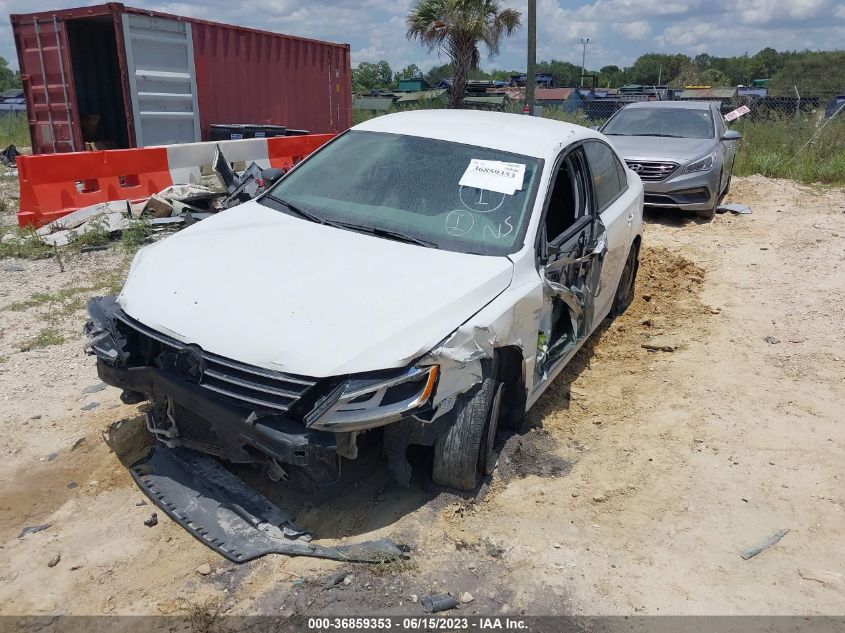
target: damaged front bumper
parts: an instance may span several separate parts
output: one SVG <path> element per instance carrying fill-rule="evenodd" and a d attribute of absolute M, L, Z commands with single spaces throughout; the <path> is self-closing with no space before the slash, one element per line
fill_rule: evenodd
<path fill-rule="evenodd" d="M 266 463 L 270 476 L 286 477 L 285 465 L 303 468 L 311 479 L 322 484 L 333 482 L 339 474 L 339 457 L 357 458 L 356 437 L 360 432 L 401 422 L 425 425 L 451 405 L 434 408 L 440 368 L 435 364 L 349 376 L 315 379 L 253 367 L 209 353 L 197 346 L 183 343 L 145 326 L 123 313 L 114 296 L 92 299 L 87 306 L 91 317 L 84 329 L 86 352 L 96 356 L 99 377 L 106 383 L 123 389 L 125 402 L 152 401 L 147 417 L 147 427 L 167 448 L 188 447 L 237 463 Z"/>

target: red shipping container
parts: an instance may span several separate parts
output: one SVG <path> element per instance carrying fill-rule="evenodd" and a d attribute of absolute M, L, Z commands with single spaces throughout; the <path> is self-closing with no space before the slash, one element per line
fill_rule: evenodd
<path fill-rule="evenodd" d="M 210 140 L 212 124 L 276 125 L 318 133 L 337 133 L 351 126 L 351 66 L 349 45 L 330 43 L 111 4 L 11 16 L 27 106 L 33 153 L 52 153 L 93 149 L 124 148 Z"/>

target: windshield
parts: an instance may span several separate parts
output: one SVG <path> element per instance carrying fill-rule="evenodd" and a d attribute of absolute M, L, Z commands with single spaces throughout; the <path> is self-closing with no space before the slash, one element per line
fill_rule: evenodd
<path fill-rule="evenodd" d="M 460 252 L 488 255 L 504 255 L 515 252 L 521 247 L 543 160 L 485 148 L 426 138 L 375 132 L 349 131 L 305 161 L 276 184 L 260 201 L 264 205 L 299 217 L 372 233 L 377 236 Z"/>
<path fill-rule="evenodd" d="M 662 108 L 625 108 L 609 121 L 602 132 L 606 135 L 645 136 L 658 136 L 701 139 L 714 138 L 714 131 L 712 117 L 709 109 L 703 110 L 660 107 Z"/>

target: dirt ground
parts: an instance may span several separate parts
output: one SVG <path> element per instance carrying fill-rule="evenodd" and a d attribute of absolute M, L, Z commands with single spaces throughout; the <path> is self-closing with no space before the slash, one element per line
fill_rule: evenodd
<path fill-rule="evenodd" d="M 626 314 L 599 330 L 530 413 L 522 430 L 504 439 L 498 470 L 476 495 L 454 496 L 418 476 L 407 489 L 394 484 L 372 450 L 345 472 L 339 485 L 310 502 L 268 485 L 264 491 L 288 502 L 300 521 L 328 544 L 387 536 L 415 546 L 409 562 L 375 567 L 272 555 L 240 566 L 227 562 L 162 515 L 154 528 L 143 525 L 153 510 L 124 467 L 145 443 L 141 407 L 121 405 L 116 389 L 82 393 L 97 382 L 93 361 L 82 354 L 79 335 L 85 298 L 112 286 L 128 263 L 121 247 L 66 258 L 62 273 L 56 260 L 0 260 L 0 614 L 335 614 L 422 614 L 420 598 L 441 591 L 473 596 L 458 614 L 845 614 L 845 388 L 845 192 L 753 177 L 735 178 L 730 200 L 750 204 L 752 215 L 719 215 L 711 224 L 666 213 L 648 213 L 636 300 Z M 739 554 L 782 529 L 790 530 L 779 543 L 747 561 Z M 349 583 L 327 590 L 326 580 L 344 569 L 352 575 Z M 47 529 L 19 537 L 23 527 L 49 523 Z M 649 342 L 675 350 L 653 352 L 641 347 Z M 39 348 L 45 336 L 59 343 Z"/>

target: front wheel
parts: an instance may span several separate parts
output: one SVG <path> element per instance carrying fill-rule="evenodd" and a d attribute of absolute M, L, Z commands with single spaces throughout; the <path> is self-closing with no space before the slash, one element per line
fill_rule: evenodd
<path fill-rule="evenodd" d="M 461 490 L 473 490 L 476 486 L 479 473 L 486 475 L 491 474 L 496 465 L 495 440 L 500 415 L 503 389 L 502 383 L 488 376 L 483 381 L 481 386 L 473 395 L 459 399 L 451 415 L 455 415 L 455 421 L 445 434 L 438 439 L 434 446 L 434 460 L 432 472 L 432 479 L 436 484 Z"/>

